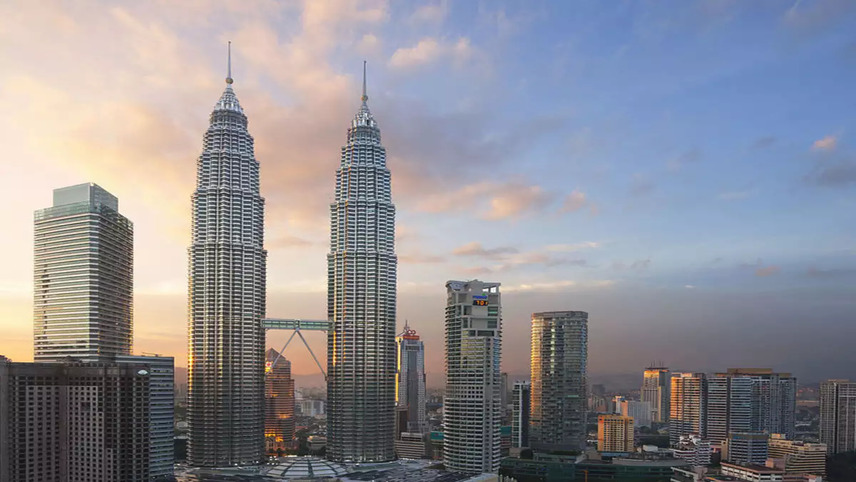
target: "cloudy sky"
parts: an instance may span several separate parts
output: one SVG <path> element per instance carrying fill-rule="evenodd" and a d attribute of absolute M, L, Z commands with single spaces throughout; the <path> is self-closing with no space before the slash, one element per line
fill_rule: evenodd
<path fill-rule="evenodd" d="M 596 375 L 635 372 L 655 359 L 677 369 L 719 370 L 732 366 L 771 366 L 809 380 L 856 375 L 856 104 L 856 4 L 847 0 L 652 2 L 435 1 L 424 3 L 343 0 L 274 2 L 30 2 L 0 2 L 0 144 L 4 150 L 0 164 L 0 352 L 20 361 L 32 358 L 32 211 L 49 206 L 53 188 L 92 181 L 119 197 L 121 211 L 135 223 L 135 351 L 175 355 L 177 365 L 186 365 L 186 255 L 196 160 L 211 109 L 224 88 L 226 41 L 232 40 L 234 88 L 250 120 L 267 199 L 268 316 L 318 318 L 325 313 L 328 206 L 344 133 L 359 104 L 361 60 L 369 61 L 369 102 L 387 146 L 398 213 L 399 325 L 407 319 L 426 339 L 428 370 L 436 381 L 443 371 L 443 309 L 445 280 L 477 278 L 504 283 L 504 369 L 515 374 L 527 373 L 529 316 L 532 311 L 581 310 L 590 312 L 590 371 Z M 313 373 L 312 361 L 301 346 L 288 348 L 296 373 Z M 309 336 L 318 353 L 324 353 L 324 336 Z M 285 333 L 271 333 L 269 345 L 282 345 Z"/>

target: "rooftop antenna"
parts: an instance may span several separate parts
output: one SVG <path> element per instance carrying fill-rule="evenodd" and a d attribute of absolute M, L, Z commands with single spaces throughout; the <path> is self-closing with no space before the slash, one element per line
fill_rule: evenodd
<path fill-rule="evenodd" d="M 363 74 L 362 95 L 361 99 L 364 104 L 368 99 L 366 84 L 366 63 L 367 63 L 364 59 Z"/>
<path fill-rule="evenodd" d="M 226 83 L 230 85 L 234 82 L 233 81 L 231 73 L 231 41 L 228 41 L 228 45 L 227 50 L 228 51 L 227 58 L 227 74 Z"/>

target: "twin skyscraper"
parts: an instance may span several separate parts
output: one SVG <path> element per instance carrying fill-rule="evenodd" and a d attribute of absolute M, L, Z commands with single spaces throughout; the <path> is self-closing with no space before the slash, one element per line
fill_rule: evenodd
<path fill-rule="evenodd" d="M 192 198 L 192 243 L 189 249 L 188 393 L 189 463 L 194 466 L 215 467 L 258 464 L 264 457 L 264 399 L 266 274 L 267 253 L 264 248 L 264 199 L 260 196 L 259 163 L 255 158 L 247 117 L 232 89 L 231 59 L 225 89 L 210 116 L 210 125 L 203 138 L 203 150 L 197 161 L 197 186 Z M 327 458 L 344 462 L 376 462 L 394 459 L 396 282 L 397 260 L 394 250 L 395 208 L 391 200 L 390 177 L 379 129 L 367 105 L 364 65 L 361 105 L 350 125 L 336 175 L 335 198 L 330 207 L 331 241 L 328 263 L 328 437 Z"/>

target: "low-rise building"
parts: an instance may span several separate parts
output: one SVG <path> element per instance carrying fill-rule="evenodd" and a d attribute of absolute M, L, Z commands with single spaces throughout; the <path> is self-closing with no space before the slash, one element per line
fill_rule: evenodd
<path fill-rule="evenodd" d="M 711 464 L 711 457 L 712 451 L 710 442 L 694 434 L 681 436 L 678 443 L 672 450 L 674 457 L 686 460 L 692 466 L 706 466 Z"/>
<path fill-rule="evenodd" d="M 781 467 L 787 475 L 798 474 L 809 474 L 822 476 L 826 474 L 826 456 L 827 448 L 826 444 L 808 443 L 800 441 L 787 440 L 783 434 L 772 434 L 769 440 L 768 455 L 769 459 L 782 459 Z"/>
<path fill-rule="evenodd" d="M 634 421 L 632 417 L 628 417 L 621 415 L 599 415 L 598 420 L 598 451 L 603 452 L 634 452 Z"/>
<path fill-rule="evenodd" d="M 782 470 L 754 464 L 748 464 L 742 465 L 725 462 L 721 463 L 721 473 L 725 476 L 731 476 L 743 481 L 752 482 L 773 482 L 784 481 L 784 471 Z M 719 482 L 724 479 L 709 478 L 711 482 Z"/>
<path fill-rule="evenodd" d="M 722 460 L 737 464 L 745 464 L 764 465 L 768 456 L 768 435 L 764 433 L 747 433 L 739 432 L 729 434 L 728 438 L 722 443 Z"/>

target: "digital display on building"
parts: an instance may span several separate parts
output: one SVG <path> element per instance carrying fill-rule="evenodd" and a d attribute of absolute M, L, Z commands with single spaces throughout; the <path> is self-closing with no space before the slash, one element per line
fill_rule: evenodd
<path fill-rule="evenodd" d="M 473 305 L 476 306 L 488 306 L 488 300 L 482 300 L 476 299 L 474 300 L 473 301 Z"/>

